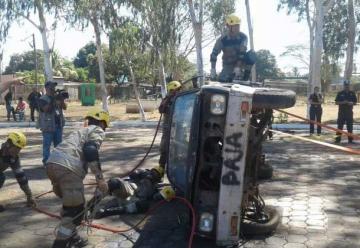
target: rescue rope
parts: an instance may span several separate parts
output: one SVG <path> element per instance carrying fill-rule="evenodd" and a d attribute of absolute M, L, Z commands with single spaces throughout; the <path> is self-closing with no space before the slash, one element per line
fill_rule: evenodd
<path fill-rule="evenodd" d="M 354 154 L 356 155 L 360 155 L 360 150 L 354 149 L 347 147 L 345 147 L 320 141 L 311 139 L 296 135 L 287 133 L 278 130 L 268 129 L 271 131 L 275 133 L 281 134 L 292 137 L 298 139 L 310 142 L 324 146 L 347 152 L 348 153 Z"/>
<path fill-rule="evenodd" d="M 306 118 L 302 117 L 298 115 L 293 114 L 283 110 L 278 109 L 274 109 L 277 111 L 281 113 L 283 113 L 291 116 L 302 120 L 308 123 L 310 123 L 315 124 L 324 128 L 330 130 L 340 133 L 353 138 L 357 140 L 360 140 L 360 136 L 350 133 L 347 132 L 330 126 L 322 123 L 320 123 L 316 121 L 310 120 Z"/>
<path fill-rule="evenodd" d="M 142 223 L 157 209 L 165 203 L 169 202 L 168 201 L 162 200 L 152 207 L 145 213 L 144 217 L 139 220 L 136 224 L 127 228 L 122 229 L 117 227 L 108 226 L 108 225 L 92 223 L 88 223 L 84 221 L 82 223 L 83 226 L 87 226 L 95 228 L 101 230 L 108 231 L 114 233 L 122 233 L 130 231 L 137 228 Z M 188 243 L 188 248 L 192 248 L 193 239 L 195 234 L 196 220 L 195 210 L 191 204 L 186 198 L 180 197 L 175 196 L 171 201 L 175 200 L 179 200 L 180 201 L 191 210 L 192 218 L 192 222 L 191 231 Z M 48 211 L 40 208 L 34 205 L 33 209 L 38 212 L 46 215 L 53 218 L 60 219 L 62 218 L 58 215 Z M 45 192 L 45 193 L 39 195 L 35 198 L 39 198 L 43 196 L 49 192 Z"/>

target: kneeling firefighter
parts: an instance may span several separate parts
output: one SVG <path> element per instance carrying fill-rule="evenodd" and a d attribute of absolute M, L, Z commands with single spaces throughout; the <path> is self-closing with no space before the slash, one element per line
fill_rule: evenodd
<path fill-rule="evenodd" d="M 27 199 L 27 206 L 34 206 L 35 204 L 33 199 L 31 190 L 28 183 L 28 179 L 20 164 L 20 160 L 19 156 L 20 150 L 26 146 L 26 136 L 21 132 L 11 132 L 8 136 L 6 142 L 1 145 L 0 154 L 0 188 L 2 187 L 5 181 L 5 176 L 4 171 L 10 167 L 13 172 L 18 183 L 20 187 L 25 194 Z M 0 213 L 6 209 L 0 204 Z"/>
<path fill-rule="evenodd" d="M 160 183 L 164 173 L 163 168 L 159 166 L 151 169 L 147 169 L 145 170 L 139 169 L 130 174 L 128 178 L 124 180 L 117 178 L 111 178 L 108 182 L 109 194 L 115 198 L 105 204 L 105 206 L 97 210 L 94 215 L 95 218 L 102 218 L 108 216 L 129 213 L 142 213 L 148 210 L 152 202 L 163 199 L 170 200 L 175 194 L 171 187 L 165 187 L 161 188 L 159 184 Z"/>
<path fill-rule="evenodd" d="M 87 173 L 89 168 L 95 176 L 98 189 L 105 195 L 108 191 L 108 187 L 106 182 L 103 177 L 99 156 L 99 150 L 105 135 L 105 130 L 109 125 L 110 120 L 109 113 L 103 110 L 95 110 L 89 112 L 85 117 L 87 121 L 87 126 L 79 130 L 72 133 L 52 151 L 49 158 L 46 163 L 46 168 L 48 176 L 52 183 L 54 192 L 62 201 L 63 207 L 61 215 L 61 221 L 56 233 L 56 238 L 53 244 L 52 248 L 79 247 L 87 246 L 87 239 L 82 237 L 78 234 L 76 229 L 81 223 L 83 219 L 85 208 L 84 186 L 83 181 Z"/>

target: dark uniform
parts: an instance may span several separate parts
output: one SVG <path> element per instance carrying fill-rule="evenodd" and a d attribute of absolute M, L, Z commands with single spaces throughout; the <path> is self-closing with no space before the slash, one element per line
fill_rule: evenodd
<path fill-rule="evenodd" d="M 167 161 L 168 147 L 168 143 L 170 132 L 170 117 L 171 105 L 172 105 L 176 95 L 175 93 L 169 93 L 162 101 L 159 107 L 159 111 L 162 115 L 162 135 L 160 145 L 160 153 L 159 166 L 163 168 L 164 170 Z"/>
<path fill-rule="evenodd" d="M 222 82 L 231 82 L 234 76 L 234 69 L 240 62 L 245 69 L 244 81 L 249 79 L 251 68 L 254 63 L 247 52 L 247 44 L 248 38 L 244 33 L 240 32 L 234 37 L 232 37 L 227 34 L 222 36 L 218 39 L 215 44 L 210 57 L 211 65 L 216 64 L 218 54 L 222 51 L 223 53 L 222 60 L 223 64 L 221 73 L 220 74 L 218 80 Z"/>
<path fill-rule="evenodd" d="M 3 148 L 1 148 L 0 151 L 0 188 L 2 187 L 4 183 L 6 178 L 4 172 L 6 170 L 10 167 L 13 172 L 16 179 L 20 187 L 25 194 L 27 198 L 28 202 L 32 199 L 32 193 L 30 188 L 28 184 L 28 179 L 25 174 L 25 173 L 21 167 L 19 157 L 14 158 L 10 156 L 6 156 L 2 155 L 3 153 Z"/>
<path fill-rule="evenodd" d="M 36 91 L 32 91 L 29 95 L 28 97 L 28 101 L 30 109 L 30 111 L 31 121 L 35 121 L 34 113 L 36 111 L 34 110 L 38 111 L 38 100 L 41 96 L 41 94 L 40 93 Z"/>
<path fill-rule="evenodd" d="M 5 96 L 4 98 L 5 102 L 5 104 L 7 112 L 7 120 L 10 121 L 10 115 L 12 115 L 14 120 L 15 121 L 16 121 L 15 110 L 13 106 L 12 108 L 12 98 L 13 96 L 11 91 L 9 91 Z"/>
<path fill-rule="evenodd" d="M 316 94 L 314 93 L 309 96 L 309 99 L 312 103 L 310 107 L 310 120 L 315 121 L 321 123 L 322 111 L 322 105 L 321 107 L 322 100 L 323 98 L 321 94 Z M 314 132 L 314 124 L 312 123 L 310 123 L 310 134 L 313 134 Z M 321 126 L 317 125 L 317 134 L 321 134 Z M 313 104 L 316 103 L 318 104 Z"/>
<path fill-rule="evenodd" d="M 349 90 L 348 91 L 344 90 L 338 93 L 336 97 L 335 102 L 340 103 L 344 101 L 352 102 L 353 104 L 354 105 L 344 104 L 339 104 L 338 115 L 338 117 L 337 121 L 338 129 L 342 130 L 345 123 L 346 123 L 348 133 L 352 133 L 353 129 L 353 107 L 357 102 L 357 98 L 354 92 Z M 341 133 L 337 132 L 336 142 L 340 142 L 341 138 Z M 348 137 L 348 142 L 352 142 L 353 138 L 352 137 Z"/>

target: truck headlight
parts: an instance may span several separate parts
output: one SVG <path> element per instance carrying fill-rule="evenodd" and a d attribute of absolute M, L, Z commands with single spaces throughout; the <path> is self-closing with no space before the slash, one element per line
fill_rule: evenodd
<path fill-rule="evenodd" d="M 226 99 L 225 95 L 216 94 L 211 97 L 211 99 L 210 110 L 212 114 L 216 115 L 220 115 L 225 113 L 226 109 Z"/>
<path fill-rule="evenodd" d="M 199 230 L 205 232 L 211 232 L 213 229 L 214 220 L 214 216 L 212 214 L 208 213 L 202 213 L 200 217 L 199 226 Z"/>

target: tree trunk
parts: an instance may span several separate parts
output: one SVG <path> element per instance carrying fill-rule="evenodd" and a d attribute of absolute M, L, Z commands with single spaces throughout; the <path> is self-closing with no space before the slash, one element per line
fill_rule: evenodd
<path fill-rule="evenodd" d="M 309 4 L 309 0 L 307 0 L 306 3 L 306 12 L 307 22 L 309 30 L 309 45 L 310 43 L 309 50 L 309 68 L 308 83 L 307 96 L 309 97 L 312 92 L 313 86 L 312 78 L 313 72 L 312 63 L 313 65 L 313 57 L 314 39 L 314 24 L 311 19 L 310 14 Z M 309 108 L 309 104 L 308 102 L 308 106 Z"/>
<path fill-rule="evenodd" d="M 202 86 L 204 83 L 203 61 L 202 50 L 202 40 L 203 20 L 203 0 L 200 0 L 199 9 L 199 18 L 197 21 L 196 17 L 193 2 L 192 0 L 188 0 L 189 11 L 192 22 L 193 29 L 195 36 L 196 51 L 197 57 L 197 68 L 199 79 L 200 86 Z"/>
<path fill-rule="evenodd" d="M 251 16 L 249 0 L 245 0 L 246 9 L 247 15 L 247 19 L 249 32 L 250 44 L 250 49 L 254 51 L 253 31 L 252 21 L 251 20 Z M 252 73 L 251 80 L 253 83 L 256 82 L 256 63 L 252 68 Z"/>
<path fill-rule="evenodd" d="M 312 87 L 319 87 L 321 90 L 321 63 L 323 48 L 323 34 L 324 14 L 324 10 L 323 1 L 321 0 L 315 0 L 315 6 L 316 10 L 315 17 L 315 25 L 314 42 L 312 60 Z"/>
<path fill-rule="evenodd" d="M 92 16 L 91 22 L 94 28 L 96 40 L 96 44 L 97 52 L 96 51 L 98 61 L 100 78 L 102 98 L 102 102 L 103 108 L 104 110 L 108 111 L 108 106 L 107 91 L 105 82 L 105 78 L 104 65 L 102 52 L 101 47 L 101 35 L 99 26 L 98 21 L 96 16 Z"/>
<path fill-rule="evenodd" d="M 41 4 L 39 0 L 36 0 L 35 3 L 38 13 L 40 25 L 39 30 L 41 34 L 42 38 L 44 54 L 44 72 L 46 80 L 47 81 L 52 81 L 53 79 L 53 74 L 51 62 L 50 56 L 51 58 L 51 53 L 48 42 L 47 37 L 47 32 L 46 21 L 45 21 L 43 5 Z"/>
<path fill-rule="evenodd" d="M 347 32 L 348 44 L 346 54 L 346 61 L 345 65 L 344 78 L 348 80 L 350 80 L 352 75 L 353 69 L 353 59 L 355 43 L 355 30 L 356 32 L 355 18 L 353 0 L 348 0 L 348 28 L 349 28 Z"/>
<path fill-rule="evenodd" d="M 159 72 L 159 77 L 161 84 L 161 90 L 162 98 L 165 98 L 167 94 L 166 82 L 165 71 L 163 59 L 161 51 L 160 52 L 158 48 L 157 50 L 156 48 L 159 59 L 159 63 L 160 67 Z"/>
<path fill-rule="evenodd" d="M 144 111 L 140 98 L 139 93 L 137 88 L 136 79 L 132 66 L 132 62 L 128 59 L 126 59 L 126 63 L 130 71 L 130 74 L 132 79 L 132 83 L 134 90 L 136 100 L 138 104 L 141 116 L 141 118 L 143 122 L 146 121 L 145 111 Z"/>

